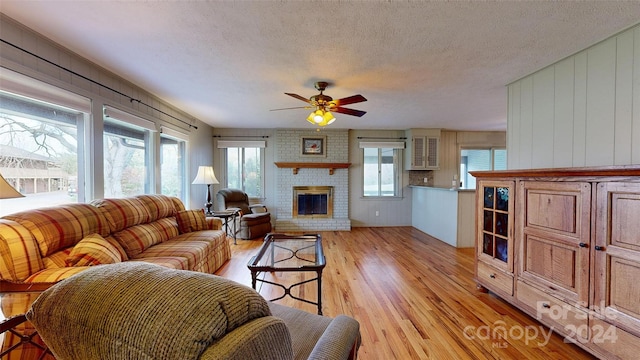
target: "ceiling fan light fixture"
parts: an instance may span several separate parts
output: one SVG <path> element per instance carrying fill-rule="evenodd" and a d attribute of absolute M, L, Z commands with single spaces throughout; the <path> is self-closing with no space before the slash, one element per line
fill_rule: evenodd
<path fill-rule="evenodd" d="M 368 100 L 359 94 L 335 100 L 331 97 L 323 94 L 323 92 L 329 84 L 325 82 L 317 82 L 315 85 L 316 89 L 320 91 L 320 93 L 309 98 L 309 99 L 293 93 L 285 93 L 285 94 L 302 101 L 315 108 L 308 116 L 306 120 L 310 123 L 317 126 L 322 127 L 332 124 L 336 119 L 327 109 L 331 109 L 342 114 L 360 117 L 367 113 L 367 112 L 343 107 L 341 106 L 366 101 Z M 294 108 L 285 108 L 281 109 L 273 109 L 276 110 L 281 110 L 296 109 Z M 303 108 L 310 108 L 306 106 Z"/>
<path fill-rule="evenodd" d="M 313 111 L 307 118 L 307 121 L 313 125 L 317 125 L 316 124 L 313 118 L 315 114 Z"/>
<path fill-rule="evenodd" d="M 319 124 L 323 122 L 324 120 L 325 112 L 323 109 L 319 108 L 318 109 L 310 113 L 310 114 L 307 119 L 310 123 L 315 124 Z"/>
<path fill-rule="evenodd" d="M 323 117 L 323 123 L 326 125 L 328 125 L 332 123 L 336 120 L 334 116 L 328 111 L 326 111 Z"/>
<path fill-rule="evenodd" d="M 318 126 L 323 127 L 328 125 L 334 122 L 335 121 L 335 117 L 328 111 L 325 111 L 323 117 L 322 121 L 317 124 Z"/>

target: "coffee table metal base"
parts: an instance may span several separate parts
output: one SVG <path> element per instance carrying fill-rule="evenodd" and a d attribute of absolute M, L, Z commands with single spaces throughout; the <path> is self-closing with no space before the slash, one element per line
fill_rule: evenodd
<path fill-rule="evenodd" d="M 288 295 L 294 299 L 318 306 L 318 315 L 322 315 L 322 272 L 325 266 L 325 259 L 322 248 L 321 236 L 317 234 L 307 235 L 268 234 L 264 239 L 264 243 L 256 256 L 252 257 L 247 266 L 251 272 L 253 290 L 257 290 L 257 282 L 265 283 L 282 288 L 285 293 L 281 296 L 271 299 L 270 301 L 280 300 Z M 317 276 L 288 286 L 267 280 L 258 278 L 259 274 L 268 272 L 316 272 Z M 291 289 L 308 283 L 317 281 L 317 302 L 306 299 L 293 295 Z"/>
<path fill-rule="evenodd" d="M 294 299 L 314 305 L 316 305 L 318 309 L 318 315 L 322 315 L 322 299 L 321 295 L 322 283 L 322 275 L 320 270 L 316 278 L 315 278 L 292 284 L 288 287 L 284 285 L 258 278 L 259 272 L 252 272 L 252 286 L 255 291 L 256 287 L 258 281 L 264 283 L 279 287 L 284 290 L 284 294 L 278 297 L 270 299 L 269 301 L 274 301 L 282 299 L 286 297 L 287 295 Z M 292 294 L 291 291 L 294 287 L 302 285 L 313 281 L 317 281 L 318 293 L 318 299 L 316 303 L 310 300 L 298 297 Z"/>

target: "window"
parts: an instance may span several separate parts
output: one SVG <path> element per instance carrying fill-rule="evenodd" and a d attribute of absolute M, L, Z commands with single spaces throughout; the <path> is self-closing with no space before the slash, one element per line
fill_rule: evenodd
<path fill-rule="evenodd" d="M 11 185 L 22 193 L 26 197 L 0 200 L 0 216 L 12 213 L 36 208 L 86 200 L 84 166 L 83 142 L 85 125 L 90 113 L 90 103 L 87 99 L 4 69 L 0 75 L 2 87 L 0 91 L 0 172 Z"/>
<path fill-rule="evenodd" d="M 185 166 L 187 162 L 185 158 L 186 154 L 186 135 L 173 131 L 164 128 L 160 137 L 160 170 L 161 194 L 178 197 L 186 202 L 185 191 L 186 193 L 186 171 Z"/>
<path fill-rule="evenodd" d="M 218 141 L 218 148 L 225 148 L 225 186 L 229 188 L 241 189 L 251 198 L 263 198 L 263 170 L 264 156 L 263 149 L 266 145 L 264 141 Z"/>
<path fill-rule="evenodd" d="M 104 132 L 104 198 L 120 198 L 143 194 L 154 193 L 151 169 L 151 133 L 156 124 L 109 107 L 105 107 Z"/>
<path fill-rule="evenodd" d="M 472 171 L 493 170 L 506 170 L 506 149 L 500 148 L 492 148 L 490 149 L 462 149 L 461 153 L 460 170 L 461 188 L 470 189 L 476 189 L 476 182 L 474 177 L 468 173 Z"/>
<path fill-rule="evenodd" d="M 404 147 L 404 143 L 371 143 L 361 142 L 359 147 L 363 148 L 363 196 L 368 197 L 395 196 L 401 196 L 400 189 L 400 150 Z"/>
<path fill-rule="evenodd" d="M 226 158 L 227 170 L 227 187 L 231 188 L 242 189 L 250 197 L 262 197 L 261 174 L 261 148 L 227 148 Z"/>

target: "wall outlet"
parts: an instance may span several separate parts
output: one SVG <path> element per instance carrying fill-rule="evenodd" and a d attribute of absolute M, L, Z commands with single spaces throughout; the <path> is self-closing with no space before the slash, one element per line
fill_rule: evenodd
<path fill-rule="evenodd" d="M 429 178 L 425 177 L 423 179 L 424 184 L 427 184 L 428 183 L 428 179 Z"/>
<path fill-rule="evenodd" d="M 375 212 L 375 216 L 378 217 L 379 216 L 379 212 L 377 209 Z"/>

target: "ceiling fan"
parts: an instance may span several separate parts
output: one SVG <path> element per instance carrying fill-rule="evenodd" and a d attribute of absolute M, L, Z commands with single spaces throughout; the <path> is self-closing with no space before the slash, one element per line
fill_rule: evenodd
<path fill-rule="evenodd" d="M 367 101 L 368 100 L 359 94 L 336 100 L 329 96 L 322 94 L 329 84 L 326 82 L 315 82 L 315 88 L 321 92 L 316 95 L 312 96 L 308 99 L 297 94 L 289 93 L 285 94 L 305 102 L 309 104 L 309 106 L 286 108 L 276 109 L 270 110 L 273 111 L 295 109 L 301 108 L 314 109 L 306 120 L 311 123 L 322 127 L 332 123 L 336 120 L 331 113 L 331 111 L 348 115 L 360 117 L 367 113 L 364 111 L 341 107 L 345 105 Z"/>

